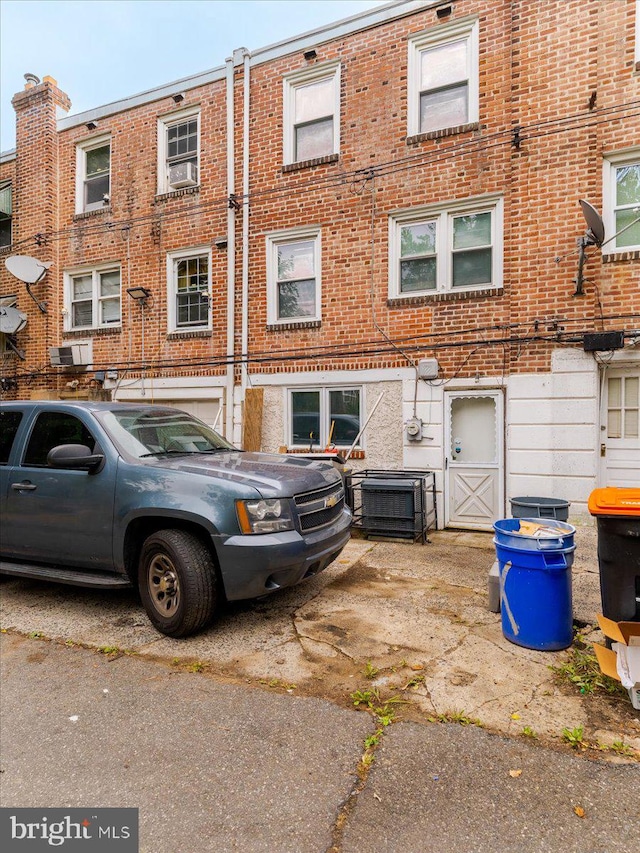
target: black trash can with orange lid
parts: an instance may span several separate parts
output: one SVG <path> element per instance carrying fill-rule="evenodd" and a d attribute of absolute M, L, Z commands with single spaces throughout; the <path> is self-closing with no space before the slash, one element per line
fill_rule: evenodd
<path fill-rule="evenodd" d="M 588 505 L 590 513 L 597 519 L 598 539 L 598 555 L 603 616 L 616 621 L 640 621 L 640 488 L 605 487 L 594 490 L 590 495 Z"/>

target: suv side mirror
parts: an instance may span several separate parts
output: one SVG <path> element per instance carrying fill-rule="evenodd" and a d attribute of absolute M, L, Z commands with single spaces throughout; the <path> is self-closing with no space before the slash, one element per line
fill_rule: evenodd
<path fill-rule="evenodd" d="M 88 446 L 75 444 L 65 444 L 56 446 L 49 451 L 47 458 L 47 466 L 54 468 L 63 468 L 79 470 L 85 470 L 91 473 L 96 473 L 102 465 L 105 459 L 104 455 L 100 453 L 94 454 Z"/>

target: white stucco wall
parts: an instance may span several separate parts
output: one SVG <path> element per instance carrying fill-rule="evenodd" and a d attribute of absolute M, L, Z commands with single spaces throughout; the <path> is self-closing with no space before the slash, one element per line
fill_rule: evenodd
<path fill-rule="evenodd" d="M 338 387 L 342 385 L 361 388 L 364 407 L 361 420 L 365 422 L 381 394 L 382 398 L 367 425 L 361 440 L 365 453 L 364 460 L 350 459 L 348 464 L 354 471 L 366 468 L 403 469 L 403 390 L 402 379 L 415 371 L 397 370 L 367 370 L 363 371 L 320 371 L 311 373 L 251 375 L 252 386 L 264 388 L 264 401 L 262 431 L 262 450 L 276 453 L 280 447 L 287 445 L 287 389 L 298 387 Z"/>
<path fill-rule="evenodd" d="M 286 443 L 286 389 L 295 386 L 313 387 L 355 385 L 363 389 L 365 419 L 381 392 L 383 397 L 366 430 L 364 437 L 365 459 L 349 461 L 354 470 L 378 468 L 429 470 L 435 472 L 438 517 L 441 527 L 444 516 L 445 480 L 444 461 L 445 453 L 444 392 L 456 390 L 503 390 L 505 397 L 504 474 L 505 492 L 504 516 L 510 515 L 509 498 L 520 496 L 554 497 L 570 501 L 570 518 L 575 521 L 591 521 L 587 507 L 589 493 L 600 484 L 600 358 L 574 347 L 553 352 L 551 371 L 543 374 L 515 374 L 502 381 L 492 377 L 444 382 L 440 379 L 415 383 L 415 370 L 318 371 L 313 373 L 272 376 L 266 374 L 252 377 L 252 385 L 264 387 L 263 449 L 274 451 Z M 609 356 L 611 364 L 640 365 L 640 353 L 628 348 Z M 404 426 L 414 414 L 423 421 L 423 438 L 419 441 L 409 441 Z"/>
<path fill-rule="evenodd" d="M 552 372 L 547 374 L 523 374 L 510 377 L 507 388 L 506 429 L 506 498 L 528 495 L 560 498 L 571 502 L 570 517 L 588 516 L 586 501 L 597 482 L 599 438 L 599 380 L 597 363 L 591 354 L 573 350 L 555 350 L 552 359 Z"/>

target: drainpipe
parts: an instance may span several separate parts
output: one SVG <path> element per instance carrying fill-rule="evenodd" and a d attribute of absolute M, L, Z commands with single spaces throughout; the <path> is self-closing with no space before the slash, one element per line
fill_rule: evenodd
<path fill-rule="evenodd" d="M 250 210 L 249 195 L 249 174 L 250 164 L 249 141 L 250 115 L 250 64 L 251 54 L 244 50 L 244 93 L 243 116 L 243 210 L 242 233 L 242 299 L 241 322 L 241 356 L 245 359 L 248 352 L 249 327 L 248 308 L 249 282 L 249 214 Z M 244 359 L 241 367 L 242 387 L 243 395 L 248 383 L 248 363 Z"/>
<path fill-rule="evenodd" d="M 234 359 L 235 351 L 234 340 L 235 328 L 234 324 L 235 302 L 235 208 L 229 203 L 227 214 L 227 347 L 225 435 L 228 441 L 233 442 L 234 408 Z M 234 132 L 234 57 L 226 59 L 226 125 L 227 153 L 227 193 L 230 200 L 235 191 Z"/>

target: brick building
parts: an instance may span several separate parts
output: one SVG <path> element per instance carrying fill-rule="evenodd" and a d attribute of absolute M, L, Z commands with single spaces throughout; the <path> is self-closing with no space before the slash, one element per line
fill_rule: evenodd
<path fill-rule="evenodd" d="M 440 525 L 487 530 L 515 495 L 556 496 L 570 501 L 573 518 L 583 514 L 592 487 L 640 483 L 640 4 L 634 0 L 401 0 L 261 50 L 237 49 L 221 67 L 78 115 L 69 115 L 70 101 L 52 78 L 31 79 L 16 97 L 16 149 L 0 156 L 0 239 L 3 258 L 29 255 L 41 264 L 42 278 L 27 285 L 0 268 L 0 303 L 24 319 L 18 332 L 2 334 L 2 389 L 8 397 L 108 395 L 117 399 L 170 403 L 192 411 L 236 442 L 272 451 L 351 446 L 365 424 L 352 457 L 353 467 L 428 469 L 436 473 Z"/>

